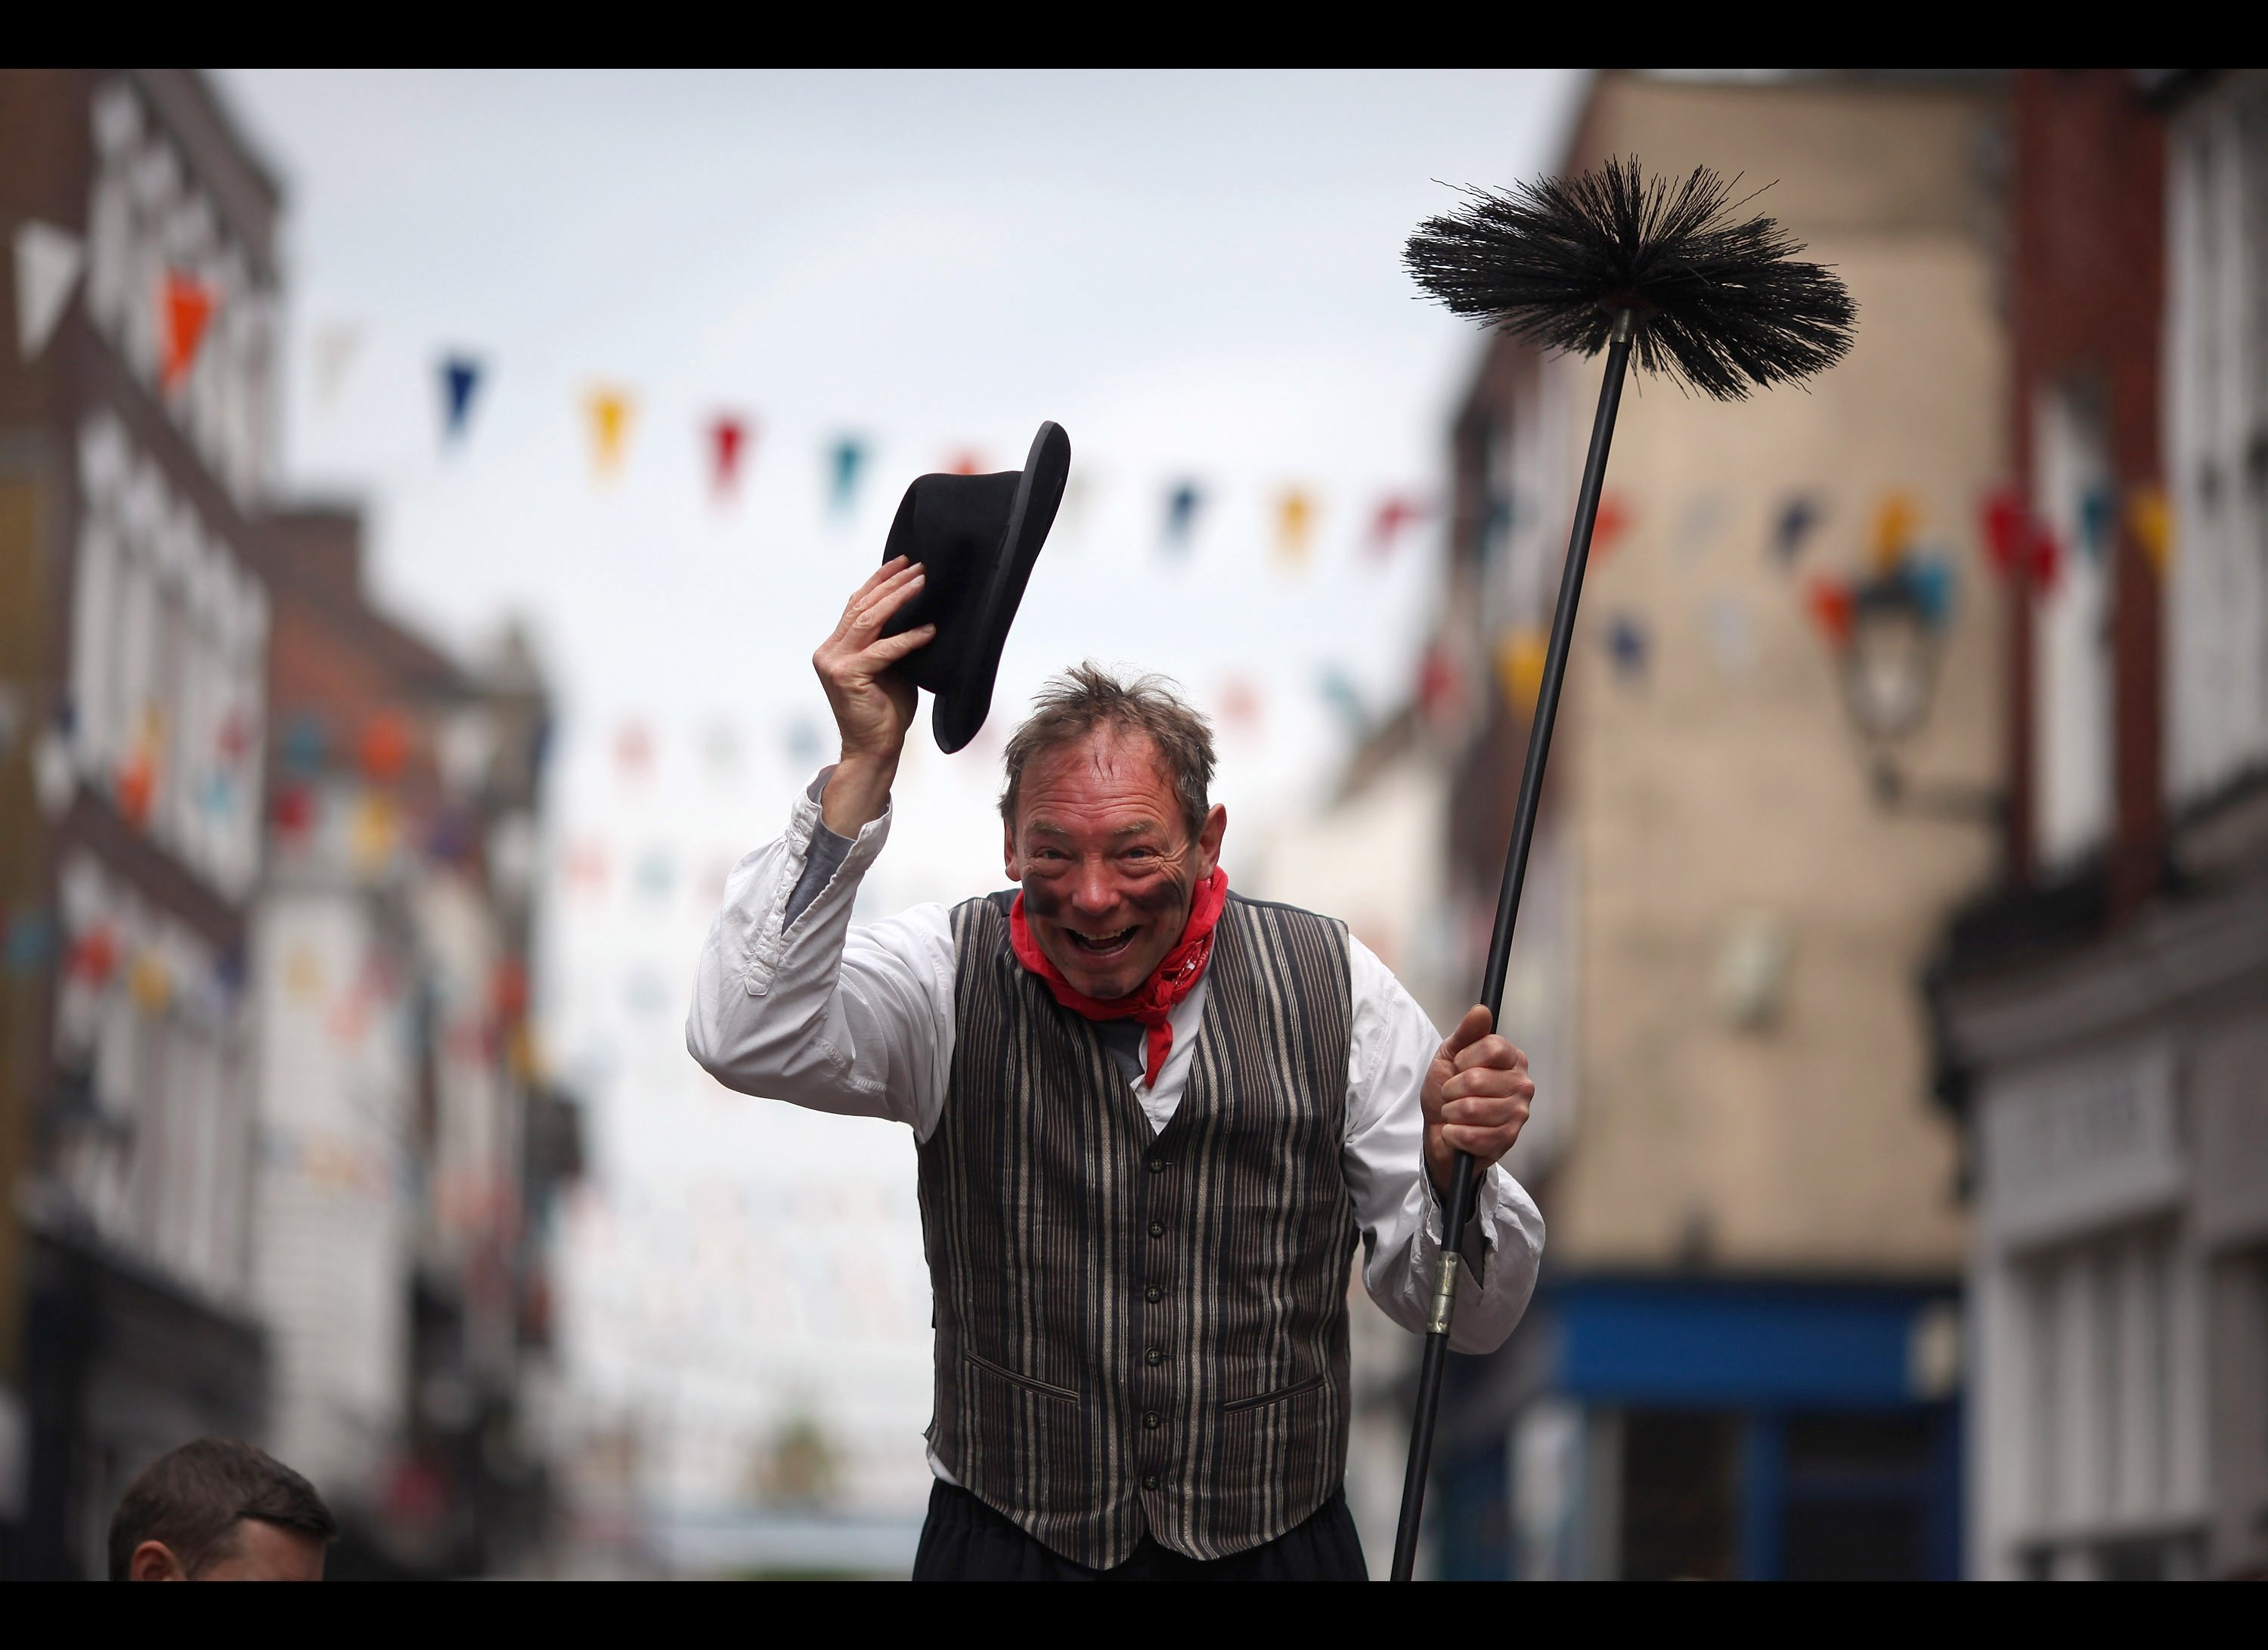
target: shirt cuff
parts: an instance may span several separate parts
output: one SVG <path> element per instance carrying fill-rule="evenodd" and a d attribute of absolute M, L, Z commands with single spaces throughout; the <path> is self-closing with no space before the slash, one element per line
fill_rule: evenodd
<path fill-rule="evenodd" d="M 795 804 L 784 843 L 791 861 L 802 868 L 792 880 L 783 875 L 774 886 L 770 905 L 761 923 L 743 974 L 743 984 L 749 996 L 767 995 L 788 945 L 791 902 L 800 890 L 804 872 L 809 869 L 817 835 L 822 832 L 838 842 L 848 842 L 841 861 L 810 899 L 809 907 L 816 907 L 837 889 L 856 882 L 885 842 L 892 815 L 892 805 L 886 800 L 883 814 L 863 826 L 855 839 L 843 839 L 827 829 L 821 821 L 820 798 L 833 770 L 833 764 L 821 770 Z M 796 916 L 809 916 L 807 908 L 797 910 Z"/>
<path fill-rule="evenodd" d="M 1502 1212 L 1501 1185 L 1496 1165 L 1482 1173 L 1459 1255 L 1473 1268 L 1476 1285 L 1485 1287 L 1487 1263 L 1497 1244 L 1498 1226 Z M 1443 1245 L 1447 1215 L 1447 1199 L 1435 1190 L 1430 1172 L 1421 1168 L 1420 1175 L 1425 1200 L 1425 1234 L 1436 1254 Z"/>

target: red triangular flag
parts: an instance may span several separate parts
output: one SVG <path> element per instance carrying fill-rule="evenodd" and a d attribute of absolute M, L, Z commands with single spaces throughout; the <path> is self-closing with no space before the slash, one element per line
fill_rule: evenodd
<path fill-rule="evenodd" d="M 747 443 L 748 428 L 744 419 L 733 415 L 718 415 L 711 425 L 713 465 L 713 488 L 719 497 L 730 495 L 736 488 L 743 454 Z"/>
<path fill-rule="evenodd" d="M 166 271 L 161 291 L 162 355 L 160 372 L 161 387 L 168 392 L 177 387 L 190 372 L 217 303 L 211 289 L 178 270 Z"/>

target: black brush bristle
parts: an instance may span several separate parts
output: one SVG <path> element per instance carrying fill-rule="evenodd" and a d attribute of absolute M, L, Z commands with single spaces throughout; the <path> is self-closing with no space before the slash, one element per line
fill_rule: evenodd
<path fill-rule="evenodd" d="M 1682 181 L 1643 179 L 1635 157 L 1574 177 L 1548 179 L 1499 193 L 1473 189 L 1462 209 L 1421 224 L 1405 250 L 1405 264 L 1420 284 L 1447 306 L 1543 348 L 1594 355 L 1608 344 L 1616 309 L 1635 311 L 1637 363 L 1719 400 L 1742 399 L 1756 387 L 1808 378 L 1838 361 L 1850 349 L 1856 309 L 1841 279 L 1822 266 L 1795 260 L 1803 247 L 1769 217 L 1729 222 L 1730 184 L 1700 166 Z"/>

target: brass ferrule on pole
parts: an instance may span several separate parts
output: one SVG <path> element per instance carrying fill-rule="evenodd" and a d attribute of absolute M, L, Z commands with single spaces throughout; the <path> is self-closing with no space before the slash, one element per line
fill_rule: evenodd
<path fill-rule="evenodd" d="M 1454 1250 L 1444 1249 L 1441 1255 L 1426 1332 L 1430 1334 L 1447 1334 L 1452 1322 L 1456 1286 L 1462 1259 Z"/>

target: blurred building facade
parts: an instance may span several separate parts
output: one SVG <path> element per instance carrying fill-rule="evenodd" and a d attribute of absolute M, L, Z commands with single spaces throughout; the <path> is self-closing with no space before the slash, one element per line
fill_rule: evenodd
<path fill-rule="evenodd" d="M 1634 152 L 1655 175 L 1716 167 L 1849 283 L 1860 314 L 1852 357 L 1809 386 L 1719 406 L 1647 381 L 1625 396 L 1507 983 L 1506 1029 L 1529 1051 L 1541 1100 L 1512 1165 L 1540 1200 L 1550 1233 L 1538 1297 L 1510 1344 L 1491 1359 L 1454 1359 L 1428 1513 L 1435 1573 L 1451 1576 L 1944 1576 L 1959 1569 L 1959 1289 L 1965 1241 L 1958 1130 L 1931 1103 L 1929 1036 L 1913 983 L 1947 910 L 1989 878 L 1995 848 L 1978 800 L 2000 777 L 2003 623 L 1971 522 L 2003 465 L 2005 335 L 1997 304 L 2004 89 L 1992 77 L 1810 76 L 1733 80 L 1605 73 L 1593 80 L 1564 158 L 1570 170 Z M 1395 961 L 1444 1024 L 1471 998 L 1480 974 L 1600 366 L 1540 356 L 1504 337 L 1489 340 L 1454 429 L 1454 505 L 1442 611 L 1410 718 L 1381 731 L 1359 759 L 1347 797 L 1270 867 L 1314 858 L 1314 873 L 1268 891 L 1343 910 L 1328 843 L 1380 784 L 1432 816 L 1381 855 L 1432 864 L 1435 899 L 1406 906 Z M 1847 593 L 1883 582 L 1932 589 L 1930 716 L 1896 741 L 1889 808 L 1845 703 L 1852 660 Z"/>
<path fill-rule="evenodd" d="M 17 344 L 0 365 L 10 689 L 18 709 L 4 781 L 11 969 L 0 1158 L 11 1198 L 0 1253 L 1 1373 L 26 1432 L 15 1563 L 36 1574 L 93 1569 L 109 1512 L 128 1476 L 159 1450 L 202 1432 L 256 1435 L 265 1411 L 268 1350 L 252 1301 L 250 1035 L 243 983 L 247 920 L 261 868 L 260 796 L 268 603 L 253 548 L 269 480 L 278 191 L 196 75 L 10 71 L 0 81 L 0 194 L 9 223 Z M 60 315 L 37 314 L 62 287 Z"/>
<path fill-rule="evenodd" d="M 547 1207 L 578 1154 L 574 1110 L 545 1085 L 527 1027 L 531 892 L 549 703 L 524 641 L 467 670 L 370 608 L 359 587 L 359 522 L 349 512 L 277 510 L 270 478 L 278 334 L 277 188 L 204 78 L 190 71 L 0 71 L 0 181 L 16 346 L 0 357 L 0 889 L 8 917 L 0 1022 L 0 1573 L 99 1574 L 107 1520 L 128 1479 L 157 1454 L 203 1433 L 254 1439 L 307 1472 L 349 1521 L 341 1566 L 359 1573 L 475 1573 L 508 1562 L 539 1534 L 545 1483 L 526 1413 L 548 1381 Z"/>
<path fill-rule="evenodd" d="M 2014 77 L 2011 293 L 2015 365 L 2008 409 L 2015 482 L 2000 528 L 2021 598 L 2009 611 L 2010 807 L 2004 879 L 1952 923 L 1932 974 L 1943 1094 L 1968 1127 L 1977 1171 L 1970 1309 L 1977 1369 L 1970 1485 L 1971 1571 L 1983 1576 L 2169 1577 L 2268 1571 L 2268 76 L 2039 70 Z"/>
<path fill-rule="evenodd" d="M 350 1528 L 344 1565 L 379 1573 L 481 1573 L 524 1556 L 541 1537 L 547 1495 L 537 1414 L 551 1380 L 548 1206 L 580 1153 L 575 1112 L 543 1080 L 528 1020 L 531 900 L 538 802 L 550 715 L 544 685 L 523 640 L 510 634 L 482 668 L 468 670 L 372 607 L 363 591 L 360 518 L 350 510 L 299 508 L 269 516 L 261 546 L 274 598 L 269 678 L 270 866 L 251 943 L 260 1126 L 253 1274 L 254 1304 L 273 1334 L 273 1446 L 330 1492 Z"/>

